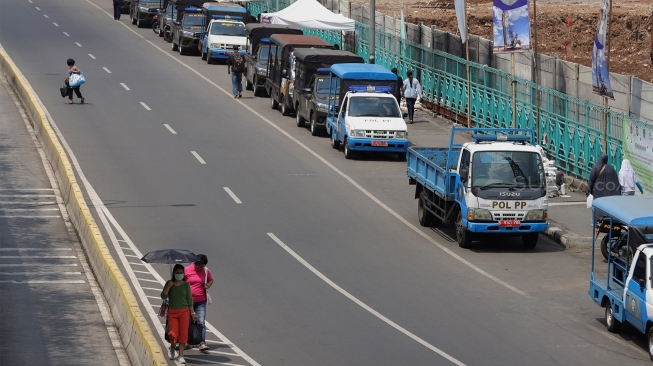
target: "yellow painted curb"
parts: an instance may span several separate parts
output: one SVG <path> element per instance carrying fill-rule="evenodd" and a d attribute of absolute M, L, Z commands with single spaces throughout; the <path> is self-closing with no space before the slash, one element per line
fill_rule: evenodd
<path fill-rule="evenodd" d="M 4 73 L 22 101 L 34 126 L 34 130 L 42 145 L 58 182 L 62 196 L 72 222 L 78 233 L 92 269 L 107 300 L 113 317 L 132 365 L 167 365 L 163 352 L 141 310 L 128 282 L 126 281 L 108 249 L 86 203 L 81 189 L 77 181 L 70 161 L 47 117 L 44 106 L 27 80 L 0 44 L 0 68 Z"/>

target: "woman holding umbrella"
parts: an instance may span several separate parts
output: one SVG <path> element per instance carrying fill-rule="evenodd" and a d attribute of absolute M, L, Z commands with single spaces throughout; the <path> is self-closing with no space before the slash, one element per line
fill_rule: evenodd
<path fill-rule="evenodd" d="M 182 364 L 186 363 L 183 355 L 186 344 L 188 340 L 188 332 L 191 316 L 195 322 L 198 320 L 193 307 L 193 301 L 190 286 L 185 280 L 184 270 L 184 266 L 180 264 L 175 264 L 173 271 L 173 275 L 171 280 L 167 282 L 161 294 L 161 299 L 169 299 L 168 318 L 169 331 L 168 335 L 171 344 L 169 352 L 169 359 L 175 360 L 175 353 L 176 343 L 179 343 L 179 355 L 176 360 Z"/>

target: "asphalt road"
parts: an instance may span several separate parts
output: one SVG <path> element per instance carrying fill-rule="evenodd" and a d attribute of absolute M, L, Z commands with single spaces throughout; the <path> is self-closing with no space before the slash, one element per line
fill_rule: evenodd
<path fill-rule="evenodd" d="M 291 365 L 438 365 L 457 364 L 546 365 L 648 364 L 643 338 L 627 328 L 621 336 L 609 336 L 602 323 L 603 311 L 588 298 L 589 251 L 567 252 L 543 238 L 535 251 L 523 251 L 518 240 L 499 240 L 464 251 L 435 231 L 418 227 L 412 187 L 407 184 L 404 165 L 391 156 L 365 156 L 355 161 L 345 160 L 342 153 L 331 149 L 326 138 L 315 138 L 269 107 L 269 101 L 245 92 L 241 101 L 232 99 L 226 67 L 207 64 L 195 56 L 180 56 L 152 31 L 112 20 L 109 1 L 89 0 L 9 0 L 0 2 L 0 41 L 38 93 L 74 153 L 85 176 L 105 206 L 95 200 L 96 217 L 105 229 L 138 294 L 148 292 L 142 306 L 158 306 L 156 298 L 161 279 L 169 276 L 165 267 L 150 275 L 148 266 L 135 273 L 138 255 L 155 249 L 180 247 L 207 254 L 216 282 L 207 320 L 238 349 L 233 353 L 226 345 L 210 355 L 192 354 L 191 363 L 200 360 L 238 364 Z M 87 104 L 66 105 L 56 91 L 66 75 L 66 58 L 74 58 L 88 80 L 81 88 Z"/>

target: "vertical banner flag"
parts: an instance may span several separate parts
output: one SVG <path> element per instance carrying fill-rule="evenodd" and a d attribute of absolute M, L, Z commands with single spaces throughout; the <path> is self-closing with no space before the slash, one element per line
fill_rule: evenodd
<path fill-rule="evenodd" d="M 603 0 L 600 12 L 598 25 L 593 47 L 592 60 L 592 85 L 593 93 L 613 99 L 614 99 L 614 95 L 610 83 L 608 65 L 607 67 L 605 50 L 609 17 L 610 0 Z"/>
<path fill-rule="evenodd" d="M 402 40 L 405 40 L 406 38 L 406 27 L 404 17 L 403 9 L 401 10 L 400 21 L 400 36 Z"/>
<path fill-rule="evenodd" d="M 457 19 L 458 27 L 463 44 L 467 41 L 467 30 L 466 17 L 465 0 L 454 0 Z"/>
<path fill-rule="evenodd" d="M 528 0 L 494 0 L 493 13 L 494 53 L 504 53 L 525 52 L 530 50 L 530 26 L 529 7 Z"/>
<path fill-rule="evenodd" d="M 653 194 L 653 128 L 645 125 L 638 125 L 624 119 L 623 124 L 623 134 L 622 138 L 623 148 L 623 158 L 629 160 L 634 170 L 637 177 L 643 186 L 644 194 Z M 636 194 L 640 193 L 636 188 Z"/>

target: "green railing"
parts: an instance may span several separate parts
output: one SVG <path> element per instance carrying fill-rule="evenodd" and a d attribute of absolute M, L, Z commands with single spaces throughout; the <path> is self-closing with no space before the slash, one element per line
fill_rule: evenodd
<path fill-rule="evenodd" d="M 556 160 L 557 166 L 568 174 L 577 177 L 588 177 L 591 167 L 603 152 L 604 130 L 604 117 L 607 121 L 607 145 L 611 163 L 619 169 L 622 159 L 622 122 L 629 121 L 653 131 L 652 126 L 628 116 L 514 76 L 500 70 L 465 60 L 418 44 L 377 29 L 375 62 L 389 69 L 396 67 L 402 76 L 409 70 L 415 70 L 422 84 L 424 99 L 458 114 L 467 115 L 469 108 L 473 125 L 480 127 L 512 127 L 523 128 L 536 128 L 540 143 L 549 156 Z M 357 22 L 357 39 L 355 52 L 365 59 L 369 59 L 369 25 Z M 305 30 L 305 34 L 314 34 L 333 44 L 342 42 L 341 31 Z M 261 12 L 266 3 L 249 3 L 250 13 Z M 467 96 L 467 64 L 470 70 L 471 90 L 469 102 Z M 537 128 L 536 97 L 539 92 L 539 128 Z M 271 12 L 277 1 L 273 0 L 266 10 Z M 515 115 L 513 118 L 513 103 L 515 103 Z M 279 2 L 287 6 L 288 0 Z"/>

